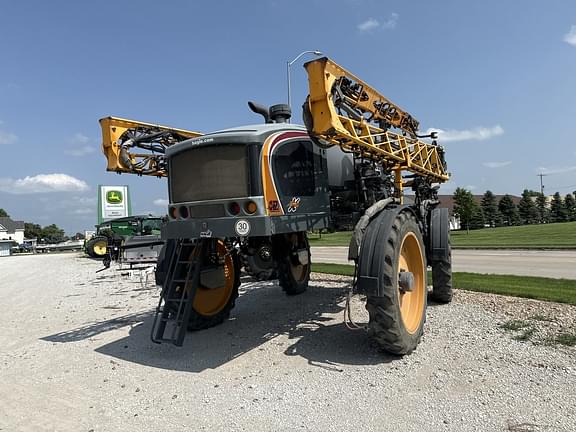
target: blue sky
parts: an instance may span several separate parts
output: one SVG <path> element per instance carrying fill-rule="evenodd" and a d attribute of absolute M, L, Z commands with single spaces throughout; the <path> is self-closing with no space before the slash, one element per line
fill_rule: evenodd
<path fill-rule="evenodd" d="M 45 225 L 54 222 L 70 233 L 92 228 L 96 221 L 97 184 L 129 184 L 135 212 L 164 214 L 167 195 L 165 180 L 107 173 L 100 145 L 99 118 L 112 115 L 206 132 L 260 121 L 245 105 L 249 99 L 269 105 L 286 101 L 286 62 L 304 50 L 320 50 L 413 114 L 420 121 L 422 130 L 441 129 L 452 179 L 440 190 L 450 194 L 458 185 L 482 194 L 487 188 L 497 193 L 520 194 L 524 188 L 539 189 L 538 173 L 545 173 L 546 191 L 566 194 L 576 189 L 576 1 L 417 1 L 401 2 L 366 0 L 160 2 L 98 1 L 0 1 L 0 207 L 6 209 L 12 217 Z M 300 121 L 300 106 L 307 93 L 303 59 L 292 66 L 292 98 L 296 121 Z"/>

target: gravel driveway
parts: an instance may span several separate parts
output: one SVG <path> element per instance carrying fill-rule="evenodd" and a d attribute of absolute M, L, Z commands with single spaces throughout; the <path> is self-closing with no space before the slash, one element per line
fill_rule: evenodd
<path fill-rule="evenodd" d="M 76 254 L 0 257 L 0 431 L 18 431 L 344 431 L 574 431 L 576 423 L 576 348 L 550 343 L 561 334 L 576 331 L 576 307 L 459 291 L 451 305 L 429 305 L 425 336 L 415 353 L 402 359 L 377 352 L 363 331 L 349 331 L 342 322 L 342 312 L 349 279 L 315 274 L 307 294 L 287 298 L 276 284 L 244 281 L 239 300 L 230 320 L 217 328 L 188 335 L 183 348 L 152 344 L 149 339 L 152 312 L 160 292 L 152 285 L 117 270 L 95 273 L 101 264 Z M 359 299 L 353 302 L 354 317 L 361 322 L 367 318 Z"/>

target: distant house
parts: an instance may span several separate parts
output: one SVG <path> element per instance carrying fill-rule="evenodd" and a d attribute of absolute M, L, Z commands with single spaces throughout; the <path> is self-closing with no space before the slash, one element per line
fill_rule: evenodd
<path fill-rule="evenodd" d="M 24 242 L 24 221 L 14 221 L 8 217 L 0 217 L 0 240 L 11 240 L 15 242 L 20 245 Z"/>

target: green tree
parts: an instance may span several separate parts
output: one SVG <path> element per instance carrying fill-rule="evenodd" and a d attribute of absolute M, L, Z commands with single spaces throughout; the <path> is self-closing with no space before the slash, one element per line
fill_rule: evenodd
<path fill-rule="evenodd" d="M 564 206 L 566 210 L 567 214 L 567 220 L 570 221 L 576 221 L 576 201 L 573 195 L 571 194 L 567 194 L 564 199 Z"/>
<path fill-rule="evenodd" d="M 43 239 L 48 243 L 56 243 L 60 242 L 64 240 L 64 231 L 54 224 L 52 224 L 42 228 L 41 234 Z"/>
<path fill-rule="evenodd" d="M 519 223 L 519 219 L 518 210 L 512 199 L 510 195 L 506 194 L 500 200 L 498 204 L 498 208 L 501 215 L 503 224 L 509 226 L 516 225 Z"/>
<path fill-rule="evenodd" d="M 481 203 L 481 208 L 483 216 L 484 222 L 485 223 L 492 227 L 499 225 L 500 217 L 495 195 L 491 191 L 487 190 L 483 196 Z"/>
<path fill-rule="evenodd" d="M 25 226 L 24 237 L 28 239 L 35 239 L 33 238 L 40 239 L 42 236 L 42 228 L 40 225 L 32 223 L 25 222 Z"/>
<path fill-rule="evenodd" d="M 538 219 L 538 211 L 531 197 L 532 196 L 532 192 L 526 189 L 522 192 L 522 197 L 518 205 L 518 211 L 522 224 L 531 224 L 535 223 Z"/>
<path fill-rule="evenodd" d="M 8 213 L 2 208 L 0 208 L 0 217 L 10 217 Z"/>
<path fill-rule="evenodd" d="M 474 206 L 470 222 L 470 229 L 481 229 L 485 227 L 485 217 L 482 209 L 474 200 Z"/>
<path fill-rule="evenodd" d="M 539 222 L 541 223 L 545 223 L 549 222 L 549 210 L 547 207 L 547 201 L 545 195 L 541 193 L 539 193 L 536 198 L 536 207 L 538 211 L 539 217 Z"/>
<path fill-rule="evenodd" d="M 458 187 L 455 191 L 453 196 L 454 204 L 454 214 L 459 218 L 460 222 L 461 229 L 469 230 L 472 217 L 477 206 L 474 200 L 473 196 L 471 192 L 463 188 Z"/>
<path fill-rule="evenodd" d="M 563 222 L 567 220 L 567 213 L 562 198 L 557 191 L 553 196 L 551 203 L 550 214 L 550 218 L 552 222 Z"/>

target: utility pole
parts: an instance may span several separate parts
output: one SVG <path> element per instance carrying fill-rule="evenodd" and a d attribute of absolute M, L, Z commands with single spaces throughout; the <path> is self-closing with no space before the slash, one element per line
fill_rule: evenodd
<path fill-rule="evenodd" d="M 544 194 L 543 176 L 547 176 L 547 174 L 541 173 L 536 175 L 540 177 L 541 193 L 543 196 Z"/>

